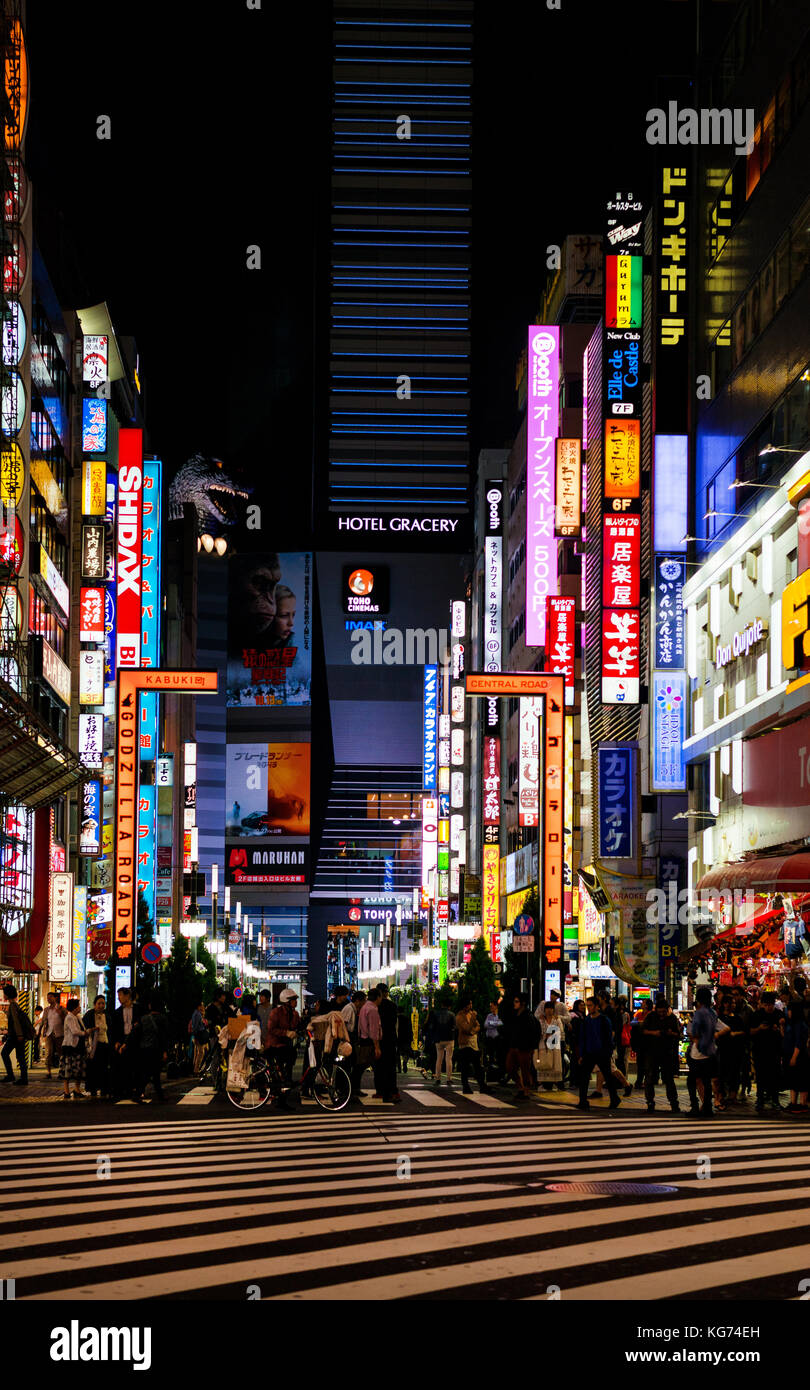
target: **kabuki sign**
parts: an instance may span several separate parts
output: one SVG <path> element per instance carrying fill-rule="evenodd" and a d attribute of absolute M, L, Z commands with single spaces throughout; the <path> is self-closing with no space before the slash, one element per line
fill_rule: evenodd
<path fill-rule="evenodd" d="M 123 971 L 130 970 L 130 983 L 133 977 L 137 926 L 136 892 L 138 875 L 138 859 L 139 693 L 148 690 L 168 690 L 178 694 L 203 695 L 217 691 L 217 673 L 213 671 L 188 671 L 119 669 L 116 721 L 115 861 L 113 936 L 113 961 Z"/>
<path fill-rule="evenodd" d="M 527 460 L 526 613 L 525 644 L 529 647 L 545 646 L 546 596 L 557 592 L 557 545 L 555 535 L 556 440 L 559 430 L 559 327 L 531 325 L 528 337 L 527 431 Z"/>

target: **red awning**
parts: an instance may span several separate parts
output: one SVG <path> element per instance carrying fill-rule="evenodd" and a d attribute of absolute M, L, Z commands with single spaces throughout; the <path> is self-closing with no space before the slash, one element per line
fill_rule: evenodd
<path fill-rule="evenodd" d="M 711 889 L 746 890 L 763 893 L 772 893 L 778 891 L 810 891 L 810 853 L 803 852 L 783 857 L 764 857 L 715 868 L 701 878 L 696 886 L 698 891 Z"/>

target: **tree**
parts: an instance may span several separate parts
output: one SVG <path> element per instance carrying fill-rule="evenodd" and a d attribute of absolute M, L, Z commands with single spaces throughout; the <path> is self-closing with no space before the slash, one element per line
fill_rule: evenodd
<path fill-rule="evenodd" d="M 527 891 L 521 912 L 532 917 L 534 923 L 533 938 L 533 950 L 531 954 L 516 952 L 510 947 L 505 949 L 503 986 L 508 1009 L 511 1015 L 513 997 L 521 991 L 521 980 L 529 980 L 536 1007 L 541 998 L 539 936 L 539 908 L 537 886 L 533 887 Z"/>
<path fill-rule="evenodd" d="M 154 923 L 149 914 L 148 907 L 142 890 L 139 888 L 137 898 L 137 938 L 135 988 L 139 999 L 142 1003 L 149 999 L 157 987 L 159 970 L 158 966 L 148 964 L 142 959 L 142 947 L 154 939 Z"/>
<path fill-rule="evenodd" d="M 459 998 L 470 997 L 481 1025 L 489 1012 L 491 1003 L 497 998 L 494 965 L 483 938 L 478 938 L 471 953 L 470 960 L 465 971 L 463 982 L 459 987 Z"/>
<path fill-rule="evenodd" d="M 211 998 L 217 982 L 214 959 L 202 944 L 198 941 L 196 966 L 186 937 L 179 933 L 174 939 L 171 953 L 163 970 L 162 981 L 162 993 L 170 1018 L 170 1025 L 175 1036 L 182 1036 L 195 1006 L 201 997 L 205 1003 Z"/>

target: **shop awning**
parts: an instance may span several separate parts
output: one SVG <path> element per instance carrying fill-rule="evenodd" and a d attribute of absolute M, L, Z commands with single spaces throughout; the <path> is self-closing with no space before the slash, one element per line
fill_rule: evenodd
<path fill-rule="evenodd" d="M 801 852 L 786 856 L 758 858 L 718 867 L 703 876 L 696 885 L 697 890 L 722 889 L 770 893 L 778 891 L 810 891 L 810 852 Z"/>
<path fill-rule="evenodd" d="M 779 953 L 781 949 L 779 938 L 779 929 L 786 915 L 782 909 L 770 909 L 755 915 L 748 923 L 730 927 L 702 942 L 697 943 L 681 952 L 676 959 L 676 964 L 683 965 L 723 948 L 733 948 L 735 954 L 743 955 L 748 951 L 754 951 L 758 954 Z"/>

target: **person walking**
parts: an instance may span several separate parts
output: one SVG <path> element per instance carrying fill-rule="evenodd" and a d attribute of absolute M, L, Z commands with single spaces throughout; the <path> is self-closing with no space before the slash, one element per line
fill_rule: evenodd
<path fill-rule="evenodd" d="M 227 1023 L 230 1013 L 224 988 L 218 985 L 205 1011 L 205 1018 L 209 1030 L 210 1046 L 212 1057 L 212 1077 L 214 1094 L 225 1094 L 227 1070 L 223 1065 L 223 1050 L 219 1042 L 220 1031 Z"/>
<path fill-rule="evenodd" d="M 808 1037 L 810 1033 L 805 1017 L 804 1006 L 800 1003 L 792 1003 L 789 1008 L 787 1021 L 785 1025 L 783 1038 L 785 1067 L 784 1072 L 788 1079 L 790 1094 L 790 1102 L 786 1110 L 791 1114 L 806 1114 L 808 1110 L 808 1091 L 810 1087 L 810 1055 L 808 1051 Z"/>
<path fill-rule="evenodd" d="M 485 1059 L 487 1066 L 493 1069 L 499 1081 L 504 1077 L 504 1024 L 498 1013 L 498 1001 L 493 1001 L 490 1006 L 490 1011 L 485 1018 L 484 1025 Z"/>
<path fill-rule="evenodd" d="M 643 1024 L 648 1015 L 653 1011 L 654 1006 L 651 999 L 644 999 L 631 1022 L 630 1032 L 631 1036 L 631 1048 L 636 1056 L 636 1073 L 635 1090 L 643 1089 L 646 1068 L 644 1054 L 645 1042 Z"/>
<path fill-rule="evenodd" d="M 779 1099 L 782 1046 L 782 1028 L 785 1014 L 776 1009 L 773 991 L 762 991 L 759 1008 L 755 1010 L 751 1023 L 750 1032 L 751 1046 L 756 1086 L 756 1112 L 762 1114 L 769 1102 L 774 1111 L 781 1111 L 782 1107 Z"/>
<path fill-rule="evenodd" d="M 611 1028 L 612 1039 L 611 1058 L 611 1070 L 614 1080 L 618 1081 L 623 1088 L 625 1096 L 629 1096 L 633 1089 L 625 1075 L 618 1065 L 618 1051 L 620 1044 L 621 1020 L 618 1012 L 614 1007 L 610 996 L 607 992 L 603 991 L 596 995 L 597 1005 L 600 1012 L 607 1018 Z M 603 1098 L 604 1077 L 600 1069 L 596 1069 L 595 1089 L 590 1098 Z"/>
<path fill-rule="evenodd" d="M 381 1056 L 381 1029 L 378 1006 L 379 994 L 377 988 L 372 988 L 361 1005 L 358 1016 L 357 1057 L 352 1079 L 352 1095 L 363 1096 L 362 1083 L 364 1074 L 369 1066 L 374 1066 L 375 1094 L 377 1090 L 376 1067 Z"/>
<path fill-rule="evenodd" d="M 553 1000 L 545 1001 L 542 1015 L 539 1021 L 541 1035 L 538 1045 L 536 1064 L 538 1078 L 544 1089 L 549 1090 L 562 1082 L 562 1046 L 563 1024 L 561 1016 L 556 1012 Z"/>
<path fill-rule="evenodd" d="M 148 1010 L 142 1016 L 139 1034 L 138 1079 L 135 1098 L 138 1103 L 143 1103 L 147 1085 L 152 1082 L 154 1101 L 162 1103 L 165 1099 L 161 1084 L 161 1067 L 167 1056 L 168 1034 L 168 1022 L 156 996 L 152 996 Z"/>
<path fill-rule="evenodd" d="M 40 1060 L 42 1047 L 41 1040 L 42 1031 L 44 1024 L 44 1013 L 42 1005 L 36 1005 L 34 1012 L 34 1026 L 35 1034 L 33 1052 L 33 1061 L 38 1064 Z"/>
<path fill-rule="evenodd" d="M 5 1068 L 7 1081 L 20 1086 L 28 1086 L 28 1072 L 26 1054 L 26 1044 L 35 1039 L 35 1027 L 28 1015 L 18 1003 L 18 993 L 15 986 L 9 983 L 3 986 L 3 991 L 7 1004 L 7 1019 L 8 1029 L 5 1043 L 2 1049 L 2 1058 Z M 15 1079 L 10 1059 L 12 1051 L 15 1053 L 20 1073 L 19 1078 Z"/>
<path fill-rule="evenodd" d="M 401 1007 L 398 1011 L 397 1020 L 397 1073 L 406 1074 L 408 1061 L 412 1054 L 412 1030 L 410 1018 L 405 1008 Z"/>
<path fill-rule="evenodd" d="M 204 1060 L 209 1041 L 209 1033 L 203 1012 L 202 999 L 199 999 L 193 1009 L 190 1021 L 190 1033 L 193 1052 L 192 1063 L 192 1071 L 194 1076 L 199 1076 Z M 261 1015 L 261 1004 L 258 1011 Z"/>
<path fill-rule="evenodd" d="M 721 1100 L 717 1108 L 723 1110 L 726 1106 L 737 1104 L 744 1059 L 748 1041 L 748 1031 L 745 1018 L 739 1008 L 739 998 L 729 989 L 717 1007 L 718 1018 L 726 1027 L 727 1031 L 721 1035 L 718 1041 L 718 1077 Z"/>
<path fill-rule="evenodd" d="M 571 1009 L 569 1088 L 578 1092 L 581 1063 L 581 1033 L 583 1020 L 586 1016 L 585 1002 L 581 999 L 577 999 L 573 1003 Z"/>
<path fill-rule="evenodd" d="M 109 1094 L 109 1035 L 105 995 L 97 994 L 92 1009 L 87 1011 L 82 1020 L 86 1033 L 86 1088 L 92 1100 Z"/>
<path fill-rule="evenodd" d="M 690 1099 L 690 1115 L 708 1117 L 712 1115 L 712 1093 L 716 1092 L 715 1098 L 719 1100 L 719 1092 L 716 1039 L 727 1031 L 726 1025 L 720 1022 L 712 1006 L 712 992 L 707 986 L 701 986 L 696 991 L 695 998 L 697 1007 L 687 1028 L 688 1035 L 691 1040 L 687 1055 L 687 1088 Z M 702 1109 L 698 1101 L 699 1094 L 702 1098 Z"/>
<path fill-rule="evenodd" d="M 609 1019 L 600 1010 L 596 997 L 592 995 L 585 1000 L 587 1013 L 581 1024 L 580 1038 L 579 1099 L 576 1109 L 589 1110 L 588 1087 L 592 1073 L 597 1068 L 602 1072 L 610 1097 L 609 1110 L 618 1109 L 620 1102 L 611 1065 L 611 1056 L 613 1045 L 613 1032 Z"/>
<path fill-rule="evenodd" d="M 85 1045 L 86 1041 L 86 1031 L 79 1015 L 80 1001 L 75 998 L 68 1000 L 65 1013 L 59 1071 L 59 1078 L 63 1081 L 64 1087 L 62 1100 L 69 1101 L 72 1093 L 74 1100 L 83 1098 L 82 1083 L 86 1069 Z"/>
<path fill-rule="evenodd" d="M 435 1066 L 434 1079 L 437 1086 L 441 1085 L 442 1066 L 445 1070 L 447 1087 L 452 1085 L 453 1058 L 456 1034 L 456 1020 L 451 1010 L 444 1005 L 432 1010 L 428 1018 L 426 1030 L 426 1041 L 435 1047 Z"/>
<path fill-rule="evenodd" d="M 479 1043 L 480 1024 L 476 1012 L 473 1007 L 471 999 L 466 999 L 461 1004 L 455 1019 L 458 1041 L 460 1067 L 463 1094 L 472 1094 L 472 1088 L 469 1084 L 470 1070 L 474 1072 L 480 1093 L 485 1094 L 489 1091 L 483 1073 Z"/>
<path fill-rule="evenodd" d="M 507 1076 L 514 1079 L 517 1087 L 517 1100 L 528 1101 L 531 1088 L 532 1053 L 540 1036 L 540 1025 L 528 1009 L 529 997 L 527 993 L 520 993 L 513 1000 L 513 1014 L 508 1033 L 508 1048 L 505 1064 Z"/>
<path fill-rule="evenodd" d="M 58 1067 L 60 1058 L 64 1026 L 65 1010 L 58 1002 L 59 996 L 55 993 L 48 993 L 47 998 L 47 1006 L 44 1013 L 43 1034 L 45 1042 L 45 1062 L 47 1079 L 52 1079 L 52 1067 Z"/>
<path fill-rule="evenodd" d="M 134 1002 L 130 988 L 121 987 L 117 993 L 119 1007 L 115 1010 L 110 1027 L 111 1059 L 113 1063 L 113 1091 L 116 1099 L 133 1097 L 138 1087 L 138 1036 L 141 1018 L 141 1007 Z"/>
<path fill-rule="evenodd" d="M 666 996 L 660 992 L 655 998 L 655 1006 L 652 1012 L 648 1013 L 642 1025 L 644 1040 L 645 1074 L 645 1094 L 648 1114 L 655 1111 L 655 1088 L 659 1073 L 673 1114 L 681 1112 L 675 1081 L 679 1071 L 678 1045 L 681 1034 L 681 1023 L 669 1006 Z"/>
<path fill-rule="evenodd" d="M 397 1088 L 396 1058 L 397 1046 L 397 1007 L 389 997 L 389 989 L 387 984 L 381 982 L 378 986 L 379 998 L 378 1007 L 380 1019 L 381 1032 L 380 1047 L 381 1053 L 378 1066 L 377 1088 L 382 1100 L 386 1102 L 400 1103 L 402 1099 Z"/>
<path fill-rule="evenodd" d="M 269 1014 L 267 1024 L 267 1055 L 275 1059 L 287 1086 L 292 1085 L 292 1076 L 296 1055 L 296 1042 L 300 1019 L 295 1007 L 297 996 L 294 990 L 288 988 L 280 992 L 278 1005 Z"/>

